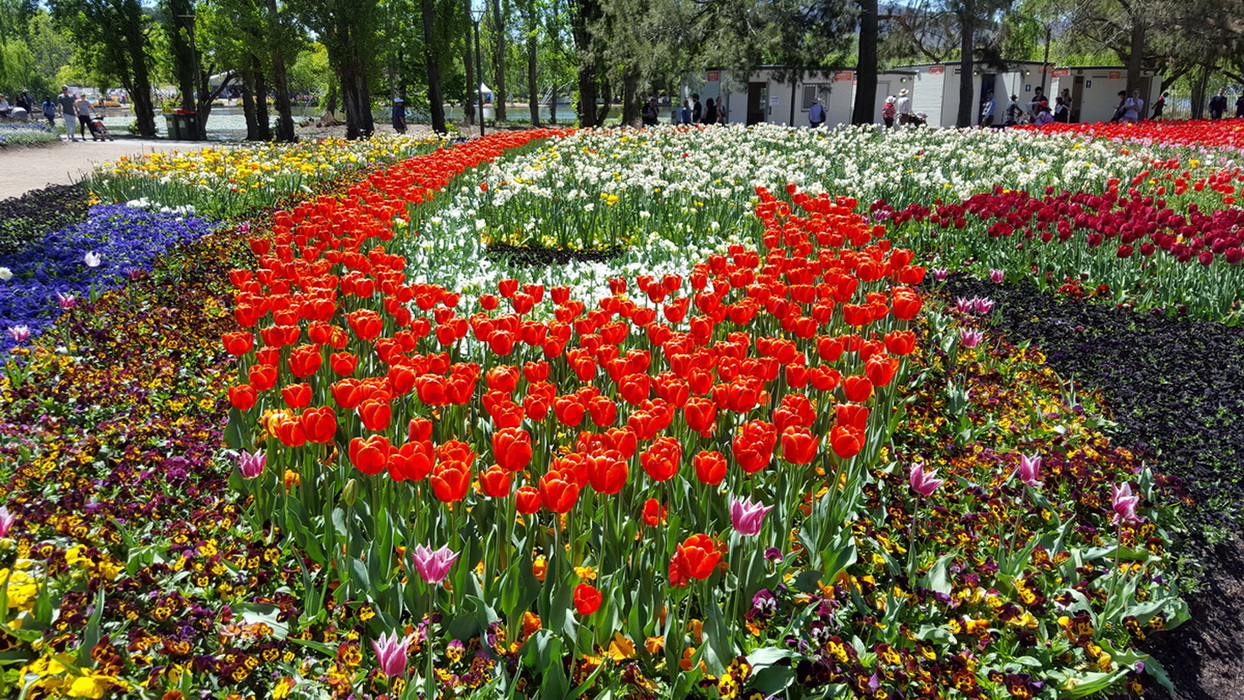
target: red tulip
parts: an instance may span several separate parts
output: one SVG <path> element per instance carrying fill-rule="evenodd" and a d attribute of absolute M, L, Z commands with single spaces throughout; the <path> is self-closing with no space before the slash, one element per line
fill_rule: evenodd
<path fill-rule="evenodd" d="M 369 430 L 382 431 L 388 428 L 391 420 L 392 411 L 391 406 L 387 398 L 371 398 L 363 401 L 358 408 L 358 413 L 364 427 Z"/>
<path fill-rule="evenodd" d="M 704 580 L 710 577 L 723 557 L 716 544 L 707 534 L 695 534 L 676 546 L 676 551 L 670 562 L 669 571 L 671 586 L 686 586 L 690 579 Z"/>
<path fill-rule="evenodd" d="M 252 386 L 245 384 L 243 385 L 235 386 L 228 388 L 228 398 L 233 407 L 239 410 L 244 411 L 248 410 L 254 406 L 257 401 L 257 390 Z"/>
<path fill-rule="evenodd" d="M 365 440 L 361 438 L 353 438 L 349 445 L 349 458 L 352 464 L 361 471 L 369 475 L 374 475 L 385 469 L 392 448 L 388 439 L 381 435 L 373 435 Z"/>
<path fill-rule="evenodd" d="M 843 459 L 854 457 L 862 450 L 864 443 L 864 432 L 855 426 L 849 425 L 838 425 L 832 429 L 830 439 L 832 448 L 837 456 Z"/>
<path fill-rule="evenodd" d="M 516 428 L 505 428 L 494 432 L 492 436 L 492 445 L 494 458 L 499 466 L 508 472 L 517 472 L 527 467 L 531 460 L 533 453 L 531 436 L 527 431 Z"/>
<path fill-rule="evenodd" d="M 387 465 L 391 477 L 397 481 L 418 481 L 424 479 L 431 471 L 435 460 L 435 456 L 430 442 L 408 442 L 400 448 L 391 452 Z"/>
<path fill-rule="evenodd" d="M 430 481 L 434 495 L 439 500 L 446 503 L 452 503 L 461 500 L 467 493 L 471 484 L 471 470 L 465 462 L 454 460 L 441 460 L 432 469 Z"/>
<path fill-rule="evenodd" d="M 246 354 L 253 348 L 254 342 L 254 337 L 250 332 L 242 331 L 225 333 L 222 337 L 223 343 L 227 353 L 233 356 L 238 357 Z"/>
<path fill-rule="evenodd" d="M 515 495 L 517 512 L 524 514 L 530 514 L 538 512 L 542 506 L 540 493 L 535 487 L 529 486 L 523 486 L 518 489 Z"/>
<path fill-rule="evenodd" d="M 587 456 L 586 460 L 590 484 L 596 492 L 606 495 L 614 495 L 620 492 L 625 485 L 629 475 L 629 470 L 626 462 L 620 459 L 620 454 L 612 451 L 606 453 Z"/>
<path fill-rule="evenodd" d="M 497 465 L 494 465 L 480 475 L 480 481 L 481 491 L 486 495 L 493 498 L 503 498 L 510 495 L 511 485 L 511 473 Z"/>
<path fill-rule="evenodd" d="M 581 583 L 576 586 L 573 595 L 573 602 L 577 612 L 581 615 L 590 615 L 598 610 L 602 602 L 602 594 L 594 587 L 585 583 Z"/>
<path fill-rule="evenodd" d="M 309 408 L 301 414 L 300 419 L 304 432 L 310 442 L 324 444 L 332 441 L 336 433 L 337 423 L 335 411 L 330 406 L 323 406 L 316 408 Z"/>
<path fill-rule="evenodd" d="M 552 471 L 539 479 L 539 490 L 541 501 L 544 507 L 555 513 L 566 513 L 574 506 L 577 501 L 580 489 L 576 478 L 572 470 Z"/>
<path fill-rule="evenodd" d="M 871 397 L 873 392 L 873 384 L 867 376 L 859 375 L 847 376 L 843 381 L 844 394 L 849 402 L 861 403 Z"/>
<path fill-rule="evenodd" d="M 807 428 L 792 426 L 784 430 L 781 437 L 782 445 L 782 458 L 793 464 L 808 464 L 815 459 L 819 441 Z"/>
<path fill-rule="evenodd" d="M 713 486 L 719 485 L 724 479 L 727 468 L 726 458 L 720 452 L 712 451 L 702 451 L 693 457 L 692 462 L 697 477 L 702 483 Z"/>

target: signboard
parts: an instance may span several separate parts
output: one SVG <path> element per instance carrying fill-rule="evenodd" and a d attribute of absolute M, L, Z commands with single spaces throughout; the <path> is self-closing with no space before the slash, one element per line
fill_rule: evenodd
<path fill-rule="evenodd" d="M 774 96 L 770 97 L 770 105 L 773 106 L 777 106 L 779 103 L 779 97 L 777 96 Z"/>
<path fill-rule="evenodd" d="M 1111 71 L 1108 76 L 1110 80 L 1115 80 L 1122 79 L 1123 75 L 1121 71 Z"/>
<path fill-rule="evenodd" d="M 945 66 L 938 65 L 930 67 L 928 73 L 931 75 L 939 75 L 945 73 Z"/>
<path fill-rule="evenodd" d="M 1070 75 L 1070 69 L 1056 69 L 1052 71 L 1052 76 L 1056 78 L 1062 77 L 1066 77 Z"/>
<path fill-rule="evenodd" d="M 834 74 L 834 81 L 844 81 L 853 80 L 854 76 L 854 71 L 841 71 Z"/>
<path fill-rule="evenodd" d="M 719 82 L 720 78 L 720 71 L 709 71 L 707 73 L 706 82 Z"/>

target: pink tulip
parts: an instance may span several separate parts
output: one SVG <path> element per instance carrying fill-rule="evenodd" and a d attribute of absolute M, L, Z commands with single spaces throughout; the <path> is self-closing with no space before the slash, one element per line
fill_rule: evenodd
<path fill-rule="evenodd" d="M 11 513 L 6 507 L 0 506 L 0 538 L 3 538 L 7 537 L 14 523 L 16 518 L 15 514 Z"/>
<path fill-rule="evenodd" d="M 1126 484 L 1113 486 L 1112 506 L 1114 513 L 1112 521 L 1117 524 L 1121 522 L 1139 523 L 1143 520 L 1142 516 L 1137 515 L 1136 511 L 1141 497 L 1132 493 L 1130 484 Z"/>
<path fill-rule="evenodd" d="M 994 300 L 987 298 L 975 298 L 974 301 L 975 311 L 979 314 L 985 315 L 990 313 L 994 307 L 995 303 Z"/>
<path fill-rule="evenodd" d="M 969 314 L 975 309 L 975 300 L 957 296 L 955 304 L 955 309 L 962 314 Z"/>
<path fill-rule="evenodd" d="M 1020 465 L 1018 471 L 1020 479 L 1023 483 L 1029 486 L 1035 487 L 1040 485 L 1039 477 L 1039 473 L 1042 462 L 1042 456 L 1033 456 L 1021 455 Z"/>
<path fill-rule="evenodd" d="M 921 465 L 917 465 L 911 468 L 909 479 L 912 489 L 921 495 L 927 498 L 938 488 L 944 483 L 944 480 L 936 479 L 937 470 L 933 470 L 926 473 Z"/>
<path fill-rule="evenodd" d="M 451 567 L 458 557 L 460 553 L 454 553 L 446 545 L 434 551 L 422 545 L 417 545 L 412 555 L 415 567 L 422 579 L 430 585 L 435 585 L 444 581 L 448 574 Z"/>
<path fill-rule="evenodd" d="M 253 454 L 243 451 L 239 453 L 238 458 L 239 471 L 244 478 L 251 479 L 258 477 L 262 472 L 266 464 L 266 453 L 261 450 L 256 450 Z"/>
<path fill-rule="evenodd" d="M 990 280 L 996 283 L 1001 283 L 1004 281 L 1005 275 L 1003 271 L 998 269 L 991 269 L 990 274 Z"/>
<path fill-rule="evenodd" d="M 400 639 L 394 631 L 391 635 L 382 635 L 377 639 L 372 641 L 372 645 L 378 660 L 380 670 L 388 677 L 395 677 L 405 675 L 409 648 L 414 636 L 410 635 Z"/>
<path fill-rule="evenodd" d="M 949 275 L 949 271 L 945 268 L 934 268 L 932 272 L 934 279 L 938 281 L 945 281 Z"/>
<path fill-rule="evenodd" d="M 984 339 L 984 332 L 977 329 L 960 329 L 960 337 L 962 345 L 967 348 L 973 348 L 978 346 Z"/>
<path fill-rule="evenodd" d="M 77 301 L 76 297 L 72 294 L 68 294 L 57 292 L 57 299 L 58 303 L 63 310 L 67 310 L 71 309 L 76 305 Z"/>
<path fill-rule="evenodd" d="M 26 325 L 17 325 L 7 329 L 14 341 L 19 343 L 24 341 L 30 337 L 30 328 Z"/>
<path fill-rule="evenodd" d="M 749 499 L 739 499 L 732 495 L 730 499 L 730 510 L 733 528 L 743 536 L 753 536 L 759 533 L 766 515 L 772 510 L 773 506 L 766 506 L 758 502 L 753 502 Z"/>

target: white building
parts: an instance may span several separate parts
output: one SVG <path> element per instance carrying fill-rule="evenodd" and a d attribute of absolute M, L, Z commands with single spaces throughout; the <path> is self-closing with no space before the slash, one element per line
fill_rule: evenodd
<path fill-rule="evenodd" d="M 775 66 L 767 66 L 748 71 L 710 70 L 688 81 L 689 85 L 683 89 L 684 99 L 697 92 L 703 104 L 710 98 L 716 103 L 723 100 L 727 123 L 753 124 L 762 122 L 791 126 L 809 126 L 808 113 L 814 99 L 819 99 L 826 111 L 825 126 L 851 123 L 856 82 L 854 69 L 806 69 L 798 72 Z M 913 84 L 915 72 L 891 71 L 879 74 L 876 104 L 871 120 L 879 123 L 881 107 L 887 95 L 897 93 L 902 86 Z"/>
<path fill-rule="evenodd" d="M 995 99 L 995 123 L 1001 123 L 1003 114 L 1011 95 L 1015 95 L 1022 106 L 1032 101 L 1039 87 L 1049 83 L 1053 76 L 1053 65 L 1036 62 L 1007 62 L 1005 72 L 977 63 L 973 73 L 973 94 L 972 125 L 980 124 L 981 108 L 985 94 L 992 91 Z M 912 104 L 914 112 L 926 114 L 930 126 L 954 127 L 957 123 L 962 68 L 958 61 L 938 64 L 919 64 L 899 67 L 897 71 L 910 71 L 915 73 L 915 84 L 911 90 Z M 1047 97 L 1053 93 L 1046 91 Z"/>
<path fill-rule="evenodd" d="M 1050 96 L 1056 96 L 1064 89 L 1069 90 L 1071 101 L 1071 122 L 1076 123 L 1086 123 L 1108 121 L 1112 118 L 1119 103 L 1118 93 L 1127 88 L 1127 69 L 1120 66 L 1073 66 L 1054 68 Z M 1152 106 L 1161 93 L 1161 81 L 1152 70 L 1146 70 L 1142 72 L 1141 94 L 1145 102 L 1146 117 L 1151 115 Z"/>

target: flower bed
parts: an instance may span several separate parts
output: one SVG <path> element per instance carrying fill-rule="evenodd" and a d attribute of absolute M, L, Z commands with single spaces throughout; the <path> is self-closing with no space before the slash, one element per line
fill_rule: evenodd
<path fill-rule="evenodd" d="M 38 123 L 0 123 L 0 146 L 22 146 L 41 145 L 59 141 L 59 132 L 50 126 Z"/>
<path fill-rule="evenodd" d="M 23 252 L 38 242 L 49 232 L 83 221 L 89 208 L 89 193 L 80 185 L 55 185 L 39 190 L 31 191 L 19 197 L 0 200 L 0 255 L 10 255 Z"/>
<path fill-rule="evenodd" d="M 0 351 L 5 351 L 52 324 L 60 312 L 76 305 L 79 300 L 145 275 L 155 259 L 169 247 L 195 240 L 209 231 L 211 226 L 207 221 L 171 213 L 149 212 L 129 206 L 96 206 L 89 211 L 86 221 L 47 235 L 40 243 L 20 253 L 0 256 L 0 288 L 5 292 L 0 298 L 0 326 L 8 330 L 0 340 Z"/>
<path fill-rule="evenodd" d="M 1035 352 L 1004 344 L 980 318 L 988 299 L 946 310 L 912 290 L 925 271 L 847 198 L 735 182 L 738 226 L 694 247 L 633 245 L 621 258 L 539 268 L 465 269 L 463 240 L 480 240 L 473 201 L 480 181 L 541 150 L 541 133 L 503 134 L 399 163 L 243 228 L 225 227 L 177 249 L 141 280 L 59 320 L 68 353 L 41 344 L 28 352 L 24 384 L 0 383 L 0 464 L 11 523 L 0 517 L 0 576 L 7 581 L 7 686 L 54 694 L 368 695 L 435 694 L 587 696 L 945 695 L 1082 697 L 1134 682 L 1139 669 L 1163 675 L 1135 642 L 1186 617 L 1168 544 L 1179 510 L 1166 482 L 1103 436 L 1097 400 L 1069 392 Z M 242 454 L 219 447 L 230 403 L 228 438 Z"/>
<path fill-rule="evenodd" d="M 331 138 L 291 145 L 253 144 L 242 146 L 212 146 L 195 151 L 155 153 L 132 158 L 128 157 L 98 166 L 89 181 L 91 190 L 101 201 L 117 203 L 136 201 L 170 207 L 193 207 L 202 215 L 222 217 L 238 215 L 251 209 L 268 207 L 293 192 L 309 192 L 319 182 L 335 180 L 348 173 L 395 161 L 432 150 L 444 143 L 441 139 L 403 136 L 383 136 L 361 141 L 348 141 Z"/>

